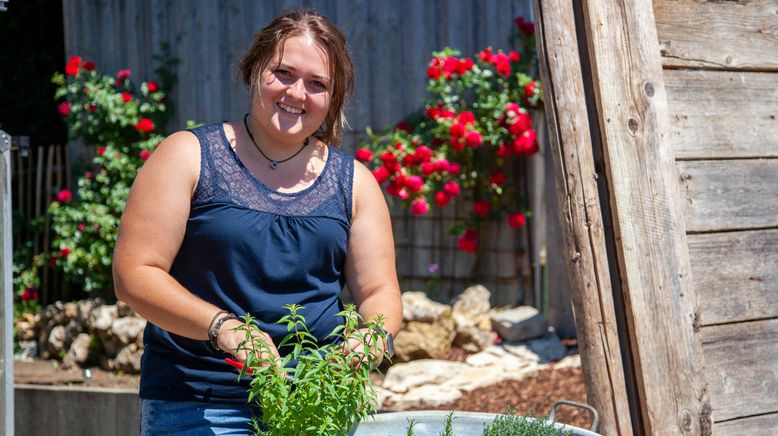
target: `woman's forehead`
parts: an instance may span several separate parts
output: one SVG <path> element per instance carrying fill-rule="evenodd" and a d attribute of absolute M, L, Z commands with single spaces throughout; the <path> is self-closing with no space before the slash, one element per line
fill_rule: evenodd
<path fill-rule="evenodd" d="M 321 44 L 308 34 L 304 34 L 287 38 L 283 43 L 279 45 L 277 52 L 271 64 L 274 65 L 282 65 L 297 70 L 304 70 L 308 73 L 325 79 L 329 78 L 329 58 L 325 49 Z"/>

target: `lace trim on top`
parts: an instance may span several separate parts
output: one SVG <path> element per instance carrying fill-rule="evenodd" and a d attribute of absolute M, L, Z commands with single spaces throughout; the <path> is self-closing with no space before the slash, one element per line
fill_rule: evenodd
<path fill-rule="evenodd" d="M 353 159 L 337 148 L 328 147 L 328 157 L 323 171 L 312 184 L 300 191 L 289 193 L 279 192 L 270 188 L 255 177 L 242 163 L 226 138 L 222 124 L 218 123 L 199 127 L 191 130 L 199 139 L 201 146 L 201 168 L 199 181 L 192 202 L 192 207 L 216 203 L 232 203 L 248 209 L 284 216 L 307 217 L 328 217 L 343 220 L 347 223 L 351 223 L 353 171 L 354 166 Z"/>

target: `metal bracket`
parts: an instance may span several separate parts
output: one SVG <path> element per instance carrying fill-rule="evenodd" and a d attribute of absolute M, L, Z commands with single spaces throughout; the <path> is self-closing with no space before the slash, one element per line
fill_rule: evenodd
<path fill-rule="evenodd" d="M 19 150 L 22 157 L 27 157 L 29 153 L 30 143 L 30 136 L 12 136 L 11 139 L 11 150 Z"/>

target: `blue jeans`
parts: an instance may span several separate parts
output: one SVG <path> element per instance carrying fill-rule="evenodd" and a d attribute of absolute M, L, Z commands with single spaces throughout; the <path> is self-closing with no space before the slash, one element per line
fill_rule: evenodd
<path fill-rule="evenodd" d="M 252 417 L 260 418 L 260 411 L 248 405 L 215 404 L 198 402 L 179 402 L 145 399 L 141 399 L 141 436 L 171 435 L 191 436 L 220 435 L 246 435 L 253 434 Z"/>

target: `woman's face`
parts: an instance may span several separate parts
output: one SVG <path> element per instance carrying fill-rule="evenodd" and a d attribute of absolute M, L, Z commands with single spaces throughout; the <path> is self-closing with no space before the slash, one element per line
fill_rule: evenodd
<path fill-rule="evenodd" d="M 283 142 L 301 142 L 316 131 L 323 124 L 329 109 L 331 98 L 331 83 L 326 52 L 314 39 L 307 35 L 303 35 L 287 38 L 283 47 L 270 63 L 260 78 L 255 117 L 267 136 Z"/>

